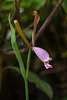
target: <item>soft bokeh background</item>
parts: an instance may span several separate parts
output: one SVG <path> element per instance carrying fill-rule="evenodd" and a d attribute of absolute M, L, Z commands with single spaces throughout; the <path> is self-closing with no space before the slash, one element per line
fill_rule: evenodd
<path fill-rule="evenodd" d="M 30 71 L 31 71 L 37 74 L 40 78 L 48 83 L 49 83 L 52 88 L 53 92 L 53 96 L 52 100 L 67 100 L 67 0 L 64 0 L 63 4 L 61 6 L 58 10 L 49 24 L 39 39 L 37 40 L 36 45 L 48 51 L 50 55 L 53 59 L 50 63 L 53 67 L 53 69 L 46 70 L 46 69 L 43 64 L 37 57 L 33 52 L 32 52 L 30 64 Z M 9 13 L 13 14 L 15 10 L 15 1 L 13 0 L 0 0 L 0 89 L 1 93 L 0 95 L 2 100 L 25 100 L 25 94 L 24 81 L 22 77 L 16 72 L 12 70 L 6 70 L 2 73 L 3 68 L 4 68 L 7 66 L 14 66 L 19 67 L 16 57 L 14 54 L 7 54 L 12 48 L 10 41 L 10 29 L 8 26 L 8 17 Z M 20 13 L 23 29 L 27 28 L 28 26 L 32 24 L 34 19 L 33 15 L 33 11 L 35 10 L 39 13 L 44 4 L 46 0 L 21 0 L 20 7 Z M 45 93 L 38 89 L 34 83 L 29 83 L 29 94 L 30 100 L 50 100 L 50 99 Z M 53 8 L 54 8 L 58 1 L 59 0 L 48 0 L 48 2 L 43 11 L 40 18 L 40 21 L 37 27 L 37 32 L 39 29 L 42 25 L 51 12 Z M 26 31 L 25 30 L 25 34 L 28 40 L 31 41 L 32 31 L 33 31 L 33 27 L 32 27 Z M 17 40 L 17 44 L 20 50 L 21 49 L 23 48 L 23 43 L 21 38 L 20 36 Z M 25 65 L 26 65 L 27 55 L 28 52 L 20 54 L 22 55 L 22 60 L 23 60 Z M 17 19 L 18 21 L 17 13 L 14 19 Z M 12 23 L 14 27 L 15 27 L 13 23 L 13 20 Z M 17 35 L 17 32 L 16 33 Z"/>

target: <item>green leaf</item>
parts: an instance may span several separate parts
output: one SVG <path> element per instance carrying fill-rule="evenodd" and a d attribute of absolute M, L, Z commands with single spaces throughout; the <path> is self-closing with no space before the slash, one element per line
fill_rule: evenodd
<path fill-rule="evenodd" d="M 24 64 L 21 57 L 19 50 L 17 46 L 16 40 L 15 33 L 14 29 L 10 21 L 10 14 L 9 17 L 9 22 L 11 30 L 11 41 L 12 47 L 14 51 L 18 61 L 20 67 L 21 73 L 24 79 L 25 83 L 25 88 L 26 96 L 26 100 L 29 100 L 28 91 L 28 85 L 25 72 Z"/>
<path fill-rule="evenodd" d="M 64 3 L 63 1 L 62 6 L 65 12 L 67 13 L 67 0 L 64 0 Z"/>
<path fill-rule="evenodd" d="M 2 2 L 2 8 L 3 10 L 7 10 L 14 7 L 14 0 L 4 0 L 6 1 Z"/>
<path fill-rule="evenodd" d="M 67 13 L 67 0 L 64 0 L 61 6 L 62 6 L 65 12 Z M 57 4 L 58 2 L 58 0 L 53 0 L 52 2 L 53 4 Z"/>
<path fill-rule="evenodd" d="M 38 10 L 43 6 L 46 1 L 47 0 L 36 0 L 35 7 L 36 10 Z"/>
<path fill-rule="evenodd" d="M 48 95 L 50 98 L 51 99 L 53 95 L 53 93 L 52 89 L 48 83 L 42 80 L 35 74 L 31 72 L 29 72 L 29 81 L 35 83 L 36 87 Z"/>
<path fill-rule="evenodd" d="M 26 79 L 25 70 L 23 61 L 22 60 L 19 50 L 17 46 L 16 41 L 15 32 L 13 27 L 10 21 L 10 14 L 9 16 L 9 22 L 11 30 L 11 41 L 12 47 L 16 55 L 18 62 L 19 63 L 21 72 L 24 79 L 25 81 Z"/>
<path fill-rule="evenodd" d="M 3 72 L 4 71 L 8 69 L 13 70 L 20 74 L 21 75 L 22 75 L 20 69 L 18 67 L 12 66 L 6 66 L 3 68 Z"/>
<path fill-rule="evenodd" d="M 31 3 L 31 1 L 29 0 L 23 0 L 23 2 L 21 2 L 21 6 L 27 8 L 25 7 L 29 7 Z"/>

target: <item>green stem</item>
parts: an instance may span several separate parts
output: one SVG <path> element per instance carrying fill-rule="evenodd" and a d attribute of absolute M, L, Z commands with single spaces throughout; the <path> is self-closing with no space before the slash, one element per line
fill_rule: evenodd
<path fill-rule="evenodd" d="M 28 89 L 28 83 L 26 78 L 25 83 L 25 88 L 26 96 L 26 100 L 29 100 L 29 96 Z"/>
<path fill-rule="evenodd" d="M 31 54 L 31 50 L 30 48 L 28 54 L 27 63 L 26 74 L 26 78 L 28 79 L 29 67 Z"/>
<path fill-rule="evenodd" d="M 26 75 L 25 85 L 26 95 L 26 100 L 29 100 L 29 96 L 28 89 L 28 84 L 27 79 L 28 79 L 29 67 L 31 54 L 31 49 L 29 49 L 28 55 L 27 62 Z"/>

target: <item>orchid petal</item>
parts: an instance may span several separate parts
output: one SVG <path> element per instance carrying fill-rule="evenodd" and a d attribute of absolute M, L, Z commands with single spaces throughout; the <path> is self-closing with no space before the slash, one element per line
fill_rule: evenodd
<path fill-rule="evenodd" d="M 46 62 L 50 60 L 51 62 L 52 58 L 50 58 L 48 53 L 46 53 L 48 52 L 43 49 L 38 47 L 33 47 L 33 51 L 34 51 L 41 61 Z"/>

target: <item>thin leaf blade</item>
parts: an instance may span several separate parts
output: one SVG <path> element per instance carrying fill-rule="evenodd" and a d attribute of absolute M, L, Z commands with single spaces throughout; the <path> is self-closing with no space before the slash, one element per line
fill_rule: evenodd
<path fill-rule="evenodd" d="M 9 16 L 9 22 L 11 30 L 11 41 L 12 47 L 14 51 L 17 58 L 18 62 L 19 63 L 21 72 L 24 79 L 25 81 L 26 79 L 25 70 L 23 61 L 22 60 L 19 50 L 17 46 L 16 41 L 15 32 L 10 20 L 10 14 Z"/>

